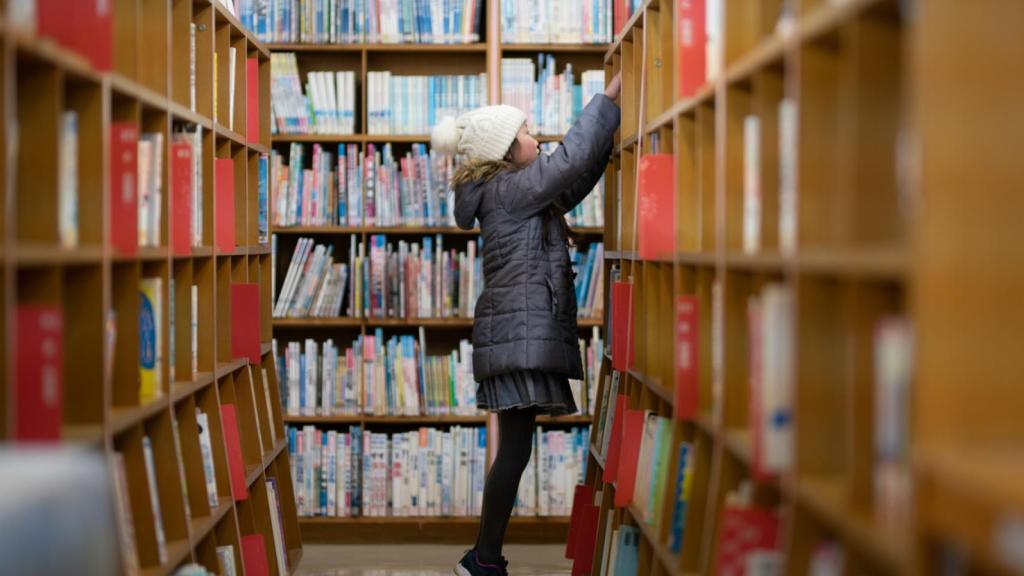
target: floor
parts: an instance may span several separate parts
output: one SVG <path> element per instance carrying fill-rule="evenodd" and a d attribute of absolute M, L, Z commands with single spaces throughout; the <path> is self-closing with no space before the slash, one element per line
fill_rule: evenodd
<path fill-rule="evenodd" d="M 305 545 L 302 559 L 297 572 L 298 576 L 450 576 L 454 565 L 463 554 L 464 548 L 460 546 L 440 545 Z M 509 561 L 510 573 L 519 576 L 563 576 L 571 573 L 571 561 L 564 559 L 564 545 L 520 545 L 510 544 L 505 547 L 503 553 Z"/>

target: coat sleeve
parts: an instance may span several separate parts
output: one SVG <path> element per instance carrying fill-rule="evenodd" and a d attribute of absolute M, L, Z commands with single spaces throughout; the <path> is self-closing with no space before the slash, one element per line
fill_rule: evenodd
<path fill-rule="evenodd" d="M 560 195 L 558 202 L 564 214 L 569 212 L 585 199 L 597 184 L 603 175 L 612 151 L 612 140 L 608 140 L 606 148 L 598 157 L 594 165 L 588 170 L 575 182 L 571 186 L 569 190 Z"/>
<path fill-rule="evenodd" d="M 526 168 L 512 173 L 504 180 L 498 190 L 498 200 L 512 216 L 524 219 L 541 212 L 554 202 L 563 199 L 564 195 L 569 194 L 567 201 L 580 195 L 580 200 L 592 186 L 574 194 L 573 186 L 583 179 L 587 173 L 600 173 L 594 168 L 603 160 L 607 162 L 606 151 L 610 151 L 613 136 L 619 125 L 620 111 L 613 101 L 602 95 L 596 95 L 587 106 L 565 137 L 562 144 L 551 155 L 542 155 Z"/>

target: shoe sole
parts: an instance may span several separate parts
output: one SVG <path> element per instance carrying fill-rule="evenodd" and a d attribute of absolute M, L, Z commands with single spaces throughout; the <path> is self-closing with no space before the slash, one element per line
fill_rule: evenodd
<path fill-rule="evenodd" d="M 456 576 L 472 576 L 472 574 L 464 568 L 461 564 L 457 564 L 454 568 L 453 571 Z"/>

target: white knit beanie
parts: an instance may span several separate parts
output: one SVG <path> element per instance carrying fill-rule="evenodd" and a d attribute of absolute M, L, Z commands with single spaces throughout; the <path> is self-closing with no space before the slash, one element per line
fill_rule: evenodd
<path fill-rule="evenodd" d="M 464 155 L 471 161 L 492 161 L 501 160 L 506 154 L 526 120 L 526 114 L 512 105 L 493 105 L 479 108 L 461 115 L 457 118 L 445 117 L 432 131 L 431 140 L 432 146 L 443 153 Z"/>

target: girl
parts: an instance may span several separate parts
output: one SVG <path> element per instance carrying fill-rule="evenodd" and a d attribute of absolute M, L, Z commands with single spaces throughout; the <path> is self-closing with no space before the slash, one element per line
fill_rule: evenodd
<path fill-rule="evenodd" d="M 487 106 L 441 122 L 432 133 L 432 145 L 444 153 L 463 155 L 467 161 L 454 175 L 456 224 L 470 230 L 478 219 L 483 239 L 484 289 L 475 307 L 473 335 L 473 371 L 478 384 L 478 408 L 498 412 L 499 446 L 484 487 L 481 523 L 476 544 L 454 567 L 458 576 L 507 575 L 507 562 L 501 555 L 503 537 L 517 496 L 520 478 L 530 459 L 536 414 L 560 415 L 577 412 L 568 380 L 583 378 L 578 342 L 574 277 L 567 248 L 569 236 L 564 214 L 582 201 L 600 179 L 611 154 L 614 131 L 619 127 L 620 111 L 613 101 L 618 98 L 621 82 L 617 74 L 602 95 L 594 96 L 553 154 L 539 156 L 538 143 L 527 131 L 525 114 L 513 106 Z"/>

